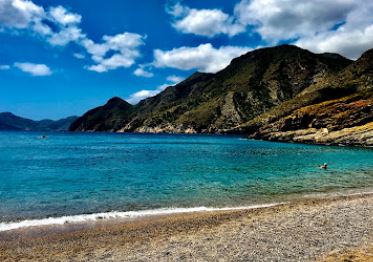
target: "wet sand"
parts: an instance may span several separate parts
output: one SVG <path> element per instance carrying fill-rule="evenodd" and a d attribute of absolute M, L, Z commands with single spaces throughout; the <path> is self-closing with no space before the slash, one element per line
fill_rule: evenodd
<path fill-rule="evenodd" d="M 72 225 L 52 226 L 0 232 L 0 261 L 164 261 L 321 261 L 367 261 L 373 249 L 373 194 L 366 194 L 322 199 L 305 199 L 274 207 L 246 210 L 180 214 L 128 220 L 114 220 Z"/>

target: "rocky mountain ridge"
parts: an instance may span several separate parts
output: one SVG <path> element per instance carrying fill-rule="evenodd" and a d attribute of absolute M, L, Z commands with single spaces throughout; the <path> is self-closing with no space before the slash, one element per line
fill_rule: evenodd
<path fill-rule="evenodd" d="M 149 132 L 192 133 L 242 133 L 260 139 L 307 142 L 312 143 L 371 144 L 372 100 L 372 50 L 367 51 L 356 61 L 349 60 L 337 54 L 315 54 L 295 46 L 284 45 L 255 50 L 232 60 L 229 66 L 215 74 L 196 73 L 175 86 L 170 86 L 157 95 L 141 101 L 136 105 L 131 105 L 119 98 L 113 98 L 105 105 L 89 111 L 71 125 L 71 131 Z M 358 137 L 348 138 L 351 133 L 359 134 Z"/>
<path fill-rule="evenodd" d="M 0 130 L 13 131 L 67 131 L 71 124 L 79 117 L 73 116 L 62 119 L 56 121 L 47 119 L 38 121 L 36 121 L 29 119 L 20 117 L 13 114 L 9 112 L 0 113 Z"/>

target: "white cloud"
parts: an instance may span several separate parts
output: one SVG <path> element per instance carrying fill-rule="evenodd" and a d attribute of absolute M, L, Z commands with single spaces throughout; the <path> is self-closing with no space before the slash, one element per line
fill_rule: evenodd
<path fill-rule="evenodd" d="M 119 34 L 112 36 L 103 35 L 103 43 L 99 44 L 93 42 L 92 40 L 86 39 L 82 41 L 82 45 L 85 47 L 87 52 L 91 54 L 92 60 L 96 62 L 96 64 L 87 67 L 88 70 L 95 71 L 100 73 L 119 68 L 127 68 L 131 66 L 135 63 L 135 59 L 140 56 L 139 47 L 144 44 L 144 37 L 138 34 L 125 32 L 126 33 Z M 112 55 L 106 56 L 109 51 L 115 52 Z"/>
<path fill-rule="evenodd" d="M 0 0 L 0 29 L 4 28 L 28 31 L 42 37 L 50 44 L 54 46 L 64 46 L 70 43 L 74 43 L 84 48 L 86 52 L 90 55 L 95 64 L 86 66 L 88 70 L 95 71 L 100 73 L 119 68 L 127 68 L 134 64 L 136 59 L 140 56 L 139 47 L 144 44 L 145 37 L 138 34 L 126 32 L 112 36 L 104 35 L 101 43 L 95 43 L 93 40 L 89 39 L 79 26 L 82 19 L 81 15 L 69 11 L 62 6 L 52 7 L 45 11 L 43 7 L 39 6 L 28 0 Z"/>
<path fill-rule="evenodd" d="M 347 30 L 343 27 L 335 32 L 325 32 L 311 37 L 303 38 L 297 41 L 296 45 L 313 51 L 317 53 L 330 52 L 340 53 L 352 59 L 356 59 L 365 51 L 373 47 L 373 24 L 362 29 L 355 29 Z"/>
<path fill-rule="evenodd" d="M 26 73 L 28 73 L 33 76 L 47 76 L 52 74 L 52 72 L 48 66 L 44 64 L 37 64 L 25 62 L 21 63 L 19 62 L 14 64 L 15 67 Z"/>
<path fill-rule="evenodd" d="M 32 1 L 22 0 L 0 0 L 0 26 L 2 25 L 8 27 L 22 29 L 26 28 L 32 24 L 39 23 L 42 16 L 44 16 L 44 10 L 42 7 L 35 5 Z"/>
<path fill-rule="evenodd" d="M 173 75 L 171 75 L 167 77 L 166 80 L 172 83 L 176 84 L 184 80 L 184 78 L 179 76 Z"/>
<path fill-rule="evenodd" d="M 154 74 L 152 72 L 148 71 L 141 66 L 139 66 L 134 72 L 133 71 L 134 75 L 141 77 L 150 78 L 154 76 Z"/>
<path fill-rule="evenodd" d="M 171 15 L 175 17 L 177 17 L 186 16 L 188 12 L 189 8 L 185 6 L 181 5 L 181 3 L 179 2 L 178 2 L 171 4 L 167 4 L 166 7 L 166 12 Z"/>
<path fill-rule="evenodd" d="M 60 6 L 56 6 L 58 7 L 52 7 L 49 12 L 51 17 L 57 22 L 60 24 L 65 26 L 71 24 L 77 24 L 81 22 L 81 16 L 78 14 L 72 13 L 67 11 L 64 7 Z"/>
<path fill-rule="evenodd" d="M 81 32 L 81 30 L 78 26 L 81 20 L 81 16 L 77 14 L 67 11 L 64 7 L 60 6 L 51 8 L 46 12 L 43 7 L 35 4 L 31 1 L 25 0 L 0 0 L 0 27 L 18 30 L 22 29 L 24 30 L 28 30 L 32 33 L 42 36 L 52 45 L 60 45 L 62 46 L 85 37 Z M 50 28 L 53 24 L 54 29 Z"/>
<path fill-rule="evenodd" d="M 0 65 L 0 70 L 9 70 L 11 67 L 8 65 Z"/>
<path fill-rule="evenodd" d="M 81 42 L 82 46 L 85 48 L 88 53 L 92 55 L 92 59 L 94 60 L 98 60 L 105 55 L 108 50 L 107 49 L 106 45 L 101 44 L 97 44 L 93 41 L 89 39 L 83 39 Z"/>
<path fill-rule="evenodd" d="M 212 37 L 221 34 L 226 34 L 230 36 L 233 36 L 244 31 L 245 28 L 239 24 L 234 24 L 231 18 L 220 10 L 216 9 L 205 9 L 201 10 L 191 9 L 187 16 L 180 20 L 176 21 L 173 25 L 175 28 L 184 33 L 189 33 L 203 36 Z"/>
<path fill-rule="evenodd" d="M 172 75 L 166 78 L 167 82 L 166 83 L 159 86 L 155 89 L 151 90 L 141 90 L 129 96 L 126 100 L 128 102 L 132 104 L 136 104 L 140 101 L 149 97 L 155 96 L 156 95 L 166 89 L 167 87 L 172 86 L 182 81 L 184 79 L 181 77 L 173 75 Z"/>
<path fill-rule="evenodd" d="M 78 59 L 83 60 L 81 59 L 85 59 L 85 55 L 81 53 L 74 53 L 73 56 Z"/>
<path fill-rule="evenodd" d="M 102 58 L 102 60 L 100 60 L 98 64 L 93 65 L 86 67 L 91 71 L 95 71 L 99 73 L 106 72 L 110 70 L 116 69 L 121 67 L 126 68 L 131 66 L 134 62 L 134 58 L 130 57 L 126 54 L 115 54 L 107 58 Z"/>
<path fill-rule="evenodd" d="M 373 13 L 373 2 L 363 2 L 356 0 L 359 4 L 349 11 L 343 25 L 342 25 L 336 30 L 320 32 L 320 33 L 301 38 L 295 43 L 304 48 L 306 48 L 315 52 L 334 52 L 342 54 L 352 59 L 356 59 L 365 51 L 373 47 L 373 18 L 371 14 Z"/>
<path fill-rule="evenodd" d="M 183 33 L 187 33 L 204 36 L 211 37 L 221 34 L 226 34 L 230 36 L 233 36 L 245 31 L 245 26 L 240 23 L 237 23 L 234 18 L 230 16 L 222 11 L 218 9 L 193 9 L 183 6 L 179 3 L 178 3 L 172 7 L 167 9 L 167 12 L 172 15 L 175 19 L 173 26 L 179 31 Z"/>
<path fill-rule="evenodd" d="M 140 101 L 149 97 L 150 97 L 154 96 L 164 90 L 160 89 L 156 89 L 154 90 L 141 90 L 129 96 L 126 100 L 127 102 L 132 104 L 136 104 Z"/>
<path fill-rule="evenodd" d="M 327 1 L 323 0 L 301 1 L 295 0 L 286 0 L 282 1 L 274 0 L 242 0 L 235 8 L 235 15 L 240 22 L 246 25 L 251 25 L 256 27 L 256 31 L 261 35 L 263 39 L 270 41 L 276 41 L 310 35 L 323 31 L 331 29 L 336 24 L 346 19 L 348 12 L 356 6 L 356 0 L 331 0 Z"/>
<path fill-rule="evenodd" d="M 298 45 L 315 52 L 336 52 L 351 58 L 356 58 L 367 49 L 373 47 L 373 37 L 372 33 L 373 19 L 372 15 L 373 11 L 373 2 L 362 0 L 331 0 L 327 1 L 321 0 L 306 1 L 290 0 L 242 0 L 235 8 L 235 15 L 242 24 L 251 25 L 261 36 L 265 41 L 275 44 L 284 40 L 289 40 Z"/>
<path fill-rule="evenodd" d="M 219 9 L 192 9 L 177 2 L 174 6 L 167 6 L 166 10 L 173 18 L 173 26 L 180 32 L 212 37 L 221 34 L 233 36 L 250 29 L 248 33 L 257 32 L 267 44 L 274 45 L 286 40 L 315 52 L 336 52 L 351 58 L 356 58 L 367 49 L 373 46 L 372 28 L 373 22 L 373 2 L 364 0 L 314 0 L 310 1 L 288 0 L 241 0 L 234 8 L 234 13 L 228 14 Z"/>
<path fill-rule="evenodd" d="M 85 37 L 82 33 L 80 28 L 73 26 L 74 27 L 69 27 L 65 28 L 57 33 L 55 33 L 51 34 L 48 38 L 48 42 L 53 45 L 58 46 L 64 46 L 71 42 L 75 42 Z"/>
<path fill-rule="evenodd" d="M 251 49 L 247 47 L 225 46 L 219 48 L 215 48 L 209 43 L 207 44 L 202 44 L 196 47 L 183 47 L 177 48 L 167 51 L 163 51 L 158 49 L 154 51 L 154 66 L 161 68 L 167 67 L 180 69 L 181 70 L 187 70 L 196 69 L 202 72 L 216 72 L 226 67 L 232 59 L 245 53 L 251 50 Z"/>

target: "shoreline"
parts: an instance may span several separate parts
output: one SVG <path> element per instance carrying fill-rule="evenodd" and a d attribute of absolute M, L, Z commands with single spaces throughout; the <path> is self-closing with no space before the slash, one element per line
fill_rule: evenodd
<path fill-rule="evenodd" d="M 78 261 L 87 260 L 175 260 L 193 258 L 211 261 L 221 257 L 230 260 L 261 259 L 268 262 L 276 256 L 287 261 L 325 259 L 329 254 L 342 253 L 354 248 L 363 247 L 373 243 L 373 192 L 341 196 L 335 196 L 327 198 L 307 198 L 275 206 L 252 209 L 170 214 L 123 220 L 119 219 L 92 222 L 81 224 L 67 224 L 54 226 L 25 228 L 0 232 L 0 257 L 1 261 L 28 260 L 74 260 Z M 229 257 L 232 250 L 240 257 Z M 211 249 L 215 252 L 200 253 Z"/>
<path fill-rule="evenodd" d="M 144 217 L 162 216 L 182 214 L 197 213 L 223 212 L 226 211 L 241 211 L 255 209 L 267 208 L 285 204 L 288 202 L 277 202 L 275 203 L 260 204 L 247 206 L 227 207 L 205 207 L 205 206 L 185 208 L 166 208 L 130 211 L 116 211 L 97 213 L 88 214 L 70 215 L 58 217 L 52 217 L 37 219 L 29 219 L 12 222 L 0 222 L 0 233 L 19 229 L 46 226 L 53 226 L 71 224 L 81 224 L 99 221 L 106 221 L 126 219 L 136 219 Z"/>
<path fill-rule="evenodd" d="M 126 211 L 114 211 L 70 215 L 66 215 L 58 217 L 47 217 L 43 218 L 27 219 L 16 221 L 8 221 L 0 222 L 0 233 L 5 232 L 23 229 L 27 230 L 33 228 L 63 226 L 75 225 L 84 227 L 85 224 L 99 222 L 108 223 L 117 221 L 124 222 L 144 218 L 149 218 L 163 216 L 184 215 L 196 213 L 198 214 L 218 212 L 240 211 L 244 211 L 256 209 L 263 209 L 285 205 L 290 205 L 298 202 L 326 200 L 358 196 L 366 196 L 373 195 L 373 188 L 369 187 L 367 188 L 351 189 L 326 192 L 317 192 L 306 194 L 308 193 L 277 199 L 280 201 L 271 202 L 253 203 L 248 205 L 215 207 L 211 206 L 181 207 L 166 207 L 154 209 L 150 209 Z"/>
<path fill-rule="evenodd" d="M 181 132 L 145 132 L 133 131 L 129 132 L 107 131 L 72 131 L 66 130 L 56 131 L 18 130 L 0 130 L 0 133 L 12 133 L 14 132 L 25 133 L 46 134 L 44 133 L 59 134 L 66 134 L 83 135 L 87 134 L 92 135 L 124 135 L 128 134 L 135 135 L 167 135 L 194 136 L 207 136 L 228 137 L 226 136 L 236 137 L 245 140 L 259 141 L 273 143 L 296 144 L 303 145 L 318 146 L 337 147 L 341 147 L 363 149 L 373 149 L 373 145 L 364 144 L 344 143 L 319 142 L 313 141 L 314 142 L 306 141 L 284 140 L 273 140 L 267 139 L 260 137 L 255 137 L 251 136 L 247 133 L 241 132 L 217 132 L 213 133 L 209 132 L 199 132 L 195 133 Z"/>

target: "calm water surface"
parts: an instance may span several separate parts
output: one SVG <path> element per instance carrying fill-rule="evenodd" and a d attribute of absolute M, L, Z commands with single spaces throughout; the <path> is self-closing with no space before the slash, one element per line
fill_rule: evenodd
<path fill-rule="evenodd" d="M 231 136 L 114 134 L 91 134 L 47 133 L 47 139 L 40 139 L 42 133 L 0 132 L 0 221 L 6 221 L 112 211 L 124 211 L 176 207 L 212 206 L 217 207 L 246 205 L 276 201 L 287 197 L 305 194 L 367 188 L 373 186 L 373 149 L 317 146 L 256 141 Z M 317 166 L 325 162 L 329 163 L 329 170 L 321 170 Z"/>

